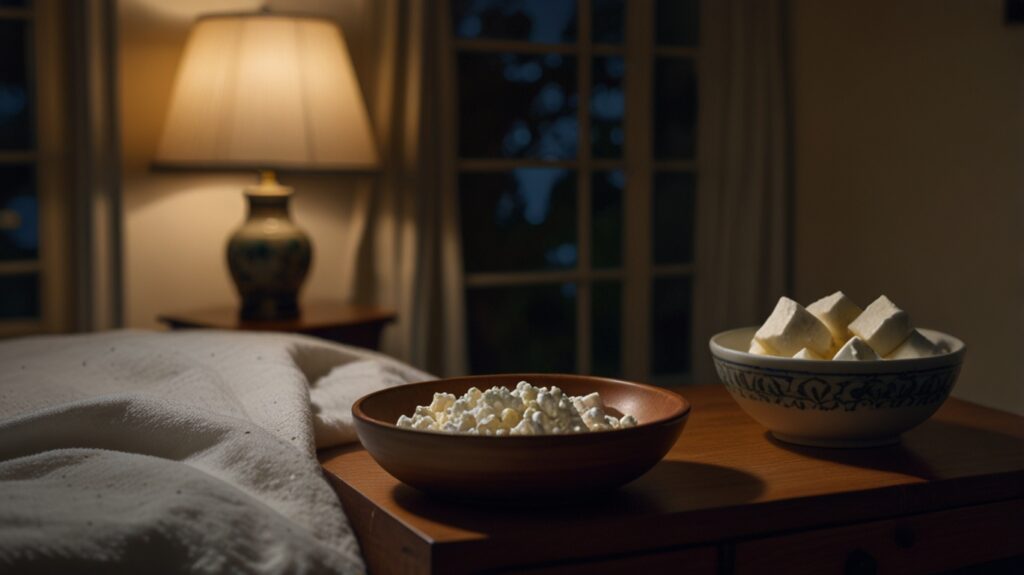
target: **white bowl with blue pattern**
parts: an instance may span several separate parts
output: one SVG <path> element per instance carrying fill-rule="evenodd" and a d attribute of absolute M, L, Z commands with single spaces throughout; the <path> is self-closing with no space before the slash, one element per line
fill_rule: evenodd
<path fill-rule="evenodd" d="M 757 327 L 748 327 L 723 332 L 711 338 L 709 343 L 717 373 L 731 395 L 749 415 L 768 429 L 775 438 L 788 443 L 821 447 L 868 447 L 897 443 L 900 435 L 928 419 L 948 397 L 956 381 L 966 349 L 965 343 L 954 337 L 934 330 L 918 330 L 945 351 L 938 355 L 922 358 L 862 361 L 809 360 L 751 354 L 747 351 Z"/>

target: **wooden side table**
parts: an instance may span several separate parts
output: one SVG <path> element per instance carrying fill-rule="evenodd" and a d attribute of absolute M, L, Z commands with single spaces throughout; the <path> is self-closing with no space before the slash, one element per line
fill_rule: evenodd
<path fill-rule="evenodd" d="M 394 321 L 397 316 L 393 311 L 381 308 L 353 305 L 337 302 L 311 302 L 302 305 L 300 317 L 288 320 L 256 321 L 239 319 L 238 307 L 222 307 L 178 313 L 161 314 L 157 319 L 174 329 L 203 328 L 231 330 L 287 332 L 314 336 L 340 343 L 372 349 L 379 349 L 381 332 L 386 325 Z"/>
<path fill-rule="evenodd" d="M 669 454 L 648 473 L 620 490 L 579 503 L 502 505 L 436 500 L 396 481 L 358 445 L 320 452 L 320 462 L 340 498 L 371 570 L 375 574 L 509 572 L 540 574 L 563 573 L 936 573 L 981 564 L 974 572 L 1019 573 L 1024 553 L 1024 418 L 951 398 L 930 420 L 904 435 L 901 444 L 882 448 L 837 450 L 793 446 L 777 442 L 739 408 L 720 385 L 681 388 L 694 407 L 688 425 Z"/>

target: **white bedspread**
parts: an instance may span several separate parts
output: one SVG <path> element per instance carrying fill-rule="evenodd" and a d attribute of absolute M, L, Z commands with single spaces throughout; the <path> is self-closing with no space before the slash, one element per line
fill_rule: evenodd
<path fill-rule="evenodd" d="M 83 572 L 87 571 L 160 572 L 362 572 L 364 568 L 356 542 L 338 502 L 316 462 L 314 449 L 356 440 L 349 409 L 356 398 L 374 389 L 429 378 L 426 374 L 381 355 L 298 336 L 207 331 L 163 333 L 120 331 L 91 335 L 26 338 L 0 344 L 0 572 Z"/>

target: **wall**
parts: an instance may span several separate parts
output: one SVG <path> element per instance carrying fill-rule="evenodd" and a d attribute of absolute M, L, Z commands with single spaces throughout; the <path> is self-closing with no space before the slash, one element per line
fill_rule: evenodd
<path fill-rule="evenodd" d="M 244 220 L 246 207 L 241 188 L 256 182 L 256 174 L 156 173 L 149 169 L 159 138 L 176 69 L 192 20 L 202 13 L 255 10 L 265 2 L 253 0 L 121 0 L 118 4 L 120 105 L 123 155 L 123 183 L 125 323 L 128 327 L 157 328 L 156 318 L 159 313 L 238 303 L 226 264 L 225 250 L 229 235 Z M 308 299 L 336 299 L 347 295 L 345 254 L 351 250 L 347 224 L 354 208 L 356 186 L 369 185 L 368 176 L 342 175 L 281 175 L 282 184 L 297 188 L 292 201 L 292 217 L 312 237 L 315 258 L 302 296 Z M 380 3 L 369 0 L 294 0 L 269 3 L 274 10 L 322 14 L 336 19 L 342 26 L 373 117 L 374 101 L 382 79 L 375 77 L 376 38 L 369 37 L 365 20 L 380 17 Z"/>
<path fill-rule="evenodd" d="M 793 0 L 791 25 L 795 126 L 795 296 L 806 303 L 840 288 L 864 306 L 882 292 L 909 311 L 916 324 L 949 332 L 963 339 L 970 349 L 954 395 L 1024 414 L 1024 171 L 1024 26 L 1004 26 L 1002 0 L 831 1 Z"/>

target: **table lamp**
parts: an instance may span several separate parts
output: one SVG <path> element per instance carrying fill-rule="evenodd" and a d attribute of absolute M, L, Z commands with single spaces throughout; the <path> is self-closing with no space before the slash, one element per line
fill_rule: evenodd
<path fill-rule="evenodd" d="M 227 258 L 231 275 L 242 300 L 241 318 L 251 320 L 291 319 L 299 315 L 298 294 L 312 259 L 312 247 L 307 235 L 288 218 L 288 203 L 293 188 L 279 185 L 274 171 L 365 171 L 377 167 L 379 159 L 367 111 L 341 30 L 328 19 L 261 12 L 248 14 L 209 15 L 201 18 L 192 27 L 176 77 L 170 104 L 154 164 L 158 168 L 222 170 L 253 169 L 261 173 L 259 184 L 244 189 L 249 204 L 248 218 L 228 241 Z"/>

